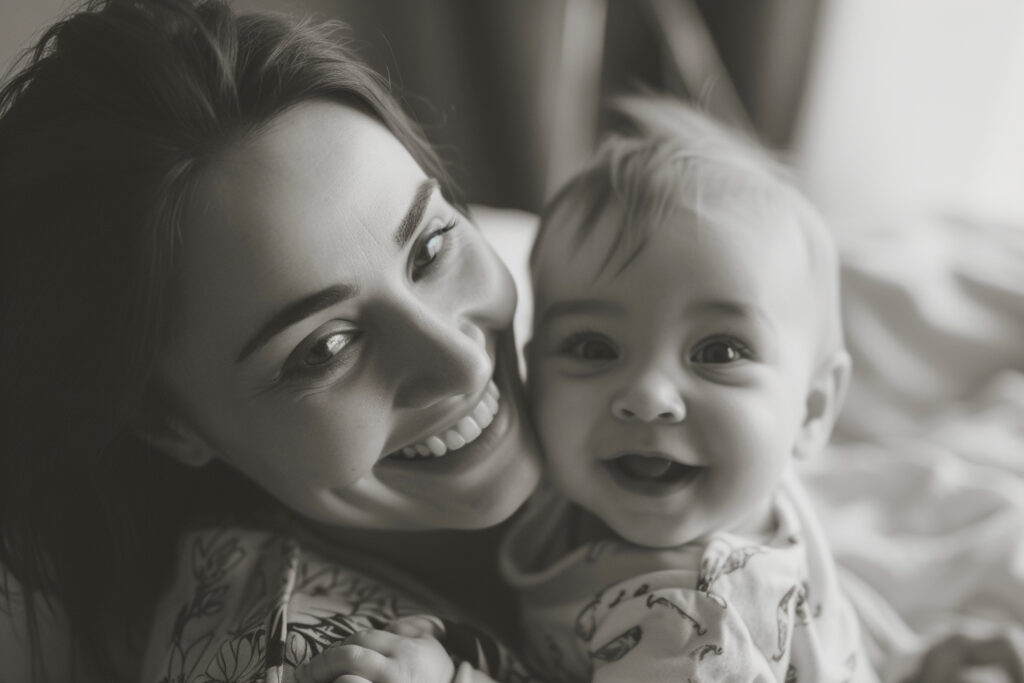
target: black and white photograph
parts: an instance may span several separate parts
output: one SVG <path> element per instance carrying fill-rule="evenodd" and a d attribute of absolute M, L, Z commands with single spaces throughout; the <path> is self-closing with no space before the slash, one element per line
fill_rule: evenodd
<path fill-rule="evenodd" d="M 1019 0 L 0 0 L 0 683 L 1024 683 L 1024 3 Z"/>

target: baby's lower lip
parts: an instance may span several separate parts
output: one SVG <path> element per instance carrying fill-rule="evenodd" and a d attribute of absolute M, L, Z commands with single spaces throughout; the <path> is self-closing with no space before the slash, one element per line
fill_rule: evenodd
<path fill-rule="evenodd" d="M 668 495 L 686 487 L 699 477 L 707 468 L 700 466 L 687 465 L 663 457 L 626 453 L 603 463 L 617 484 L 629 491 L 646 496 L 659 496 Z"/>

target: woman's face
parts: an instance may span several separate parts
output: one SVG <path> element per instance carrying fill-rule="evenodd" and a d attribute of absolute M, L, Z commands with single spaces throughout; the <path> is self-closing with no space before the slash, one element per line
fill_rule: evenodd
<path fill-rule="evenodd" d="M 161 373 L 183 402 L 187 435 L 177 453 L 187 461 L 218 457 L 246 474 L 288 506 L 311 519 L 339 526 L 391 529 L 479 528 L 503 520 L 521 504 L 537 483 L 539 467 L 533 442 L 521 422 L 522 406 L 510 331 L 516 295 L 510 275 L 475 226 L 447 202 L 406 150 L 380 123 L 345 106 L 319 101 L 299 104 L 273 120 L 268 127 L 220 155 L 203 179 L 184 235 L 181 329 L 173 340 Z"/>

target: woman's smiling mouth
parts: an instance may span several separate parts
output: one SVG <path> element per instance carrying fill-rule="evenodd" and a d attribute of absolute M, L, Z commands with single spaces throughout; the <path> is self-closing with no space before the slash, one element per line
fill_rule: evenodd
<path fill-rule="evenodd" d="M 389 458 L 414 459 L 440 457 L 451 451 L 457 450 L 476 440 L 491 423 L 499 410 L 500 392 L 493 380 L 490 380 L 480 401 L 469 413 L 454 424 L 419 442 L 404 447 L 388 455 Z"/>

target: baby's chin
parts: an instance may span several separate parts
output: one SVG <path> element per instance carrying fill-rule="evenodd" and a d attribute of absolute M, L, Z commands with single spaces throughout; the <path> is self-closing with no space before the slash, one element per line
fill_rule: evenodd
<path fill-rule="evenodd" d="M 641 547 L 656 549 L 668 549 L 685 545 L 701 539 L 707 532 L 703 530 L 694 529 L 692 524 L 680 524 L 677 517 L 671 520 L 664 519 L 650 520 L 646 523 L 632 515 L 625 516 L 604 513 L 584 504 L 579 504 L 586 512 L 579 530 L 582 542 L 611 538 L 616 538 Z"/>
<path fill-rule="evenodd" d="M 683 530 L 672 528 L 635 528 L 624 533 L 616 531 L 621 538 L 635 545 L 655 549 L 671 549 L 700 541 L 706 534 L 687 529 Z"/>

